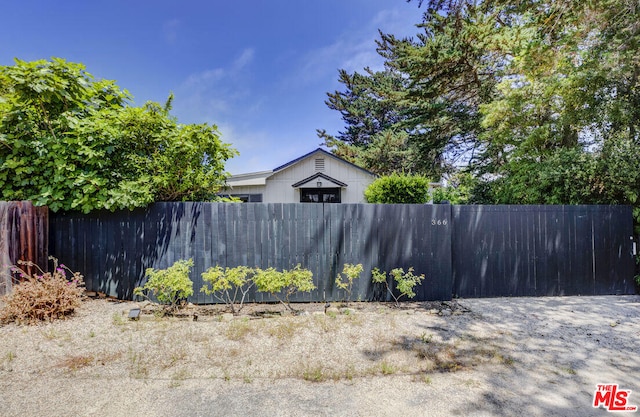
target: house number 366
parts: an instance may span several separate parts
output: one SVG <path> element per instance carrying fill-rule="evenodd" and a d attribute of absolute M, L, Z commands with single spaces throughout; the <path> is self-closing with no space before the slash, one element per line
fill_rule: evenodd
<path fill-rule="evenodd" d="M 446 221 L 448 220 L 438 220 L 432 219 L 431 224 L 434 226 L 446 226 L 448 222 Z"/>

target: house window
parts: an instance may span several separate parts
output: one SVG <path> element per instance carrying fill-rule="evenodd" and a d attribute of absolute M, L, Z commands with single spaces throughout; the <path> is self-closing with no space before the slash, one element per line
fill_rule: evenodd
<path fill-rule="evenodd" d="M 325 159 L 323 158 L 317 158 L 319 159 L 315 159 L 315 170 L 318 171 L 324 171 L 325 169 Z"/>
<path fill-rule="evenodd" d="M 229 194 L 229 197 L 233 197 L 238 199 L 242 202 L 252 202 L 250 203 L 262 202 L 262 194 Z"/>
<path fill-rule="evenodd" d="M 341 192 L 340 188 L 301 188 L 300 191 L 300 201 L 303 203 L 341 203 Z"/>

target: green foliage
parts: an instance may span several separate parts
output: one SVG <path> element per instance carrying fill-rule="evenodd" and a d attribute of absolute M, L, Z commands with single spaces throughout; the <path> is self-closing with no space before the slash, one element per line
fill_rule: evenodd
<path fill-rule="evenodd" d="M 339 82 L 343 84 L 346 91 L 337 91 L 327 94 L 328 98 L 326 103 L 329 108 L 340 112 L 345 123 L 345 130 L 334 136 L 321 129 L 317 130 L 318 135 L 336 155 L 379 175 L 388 175 L 394 172 L 419 170 L 423 164 L 408 140 L 408 136 L 401 124 L 404 119 L 401 106 L 396 98 L 397 94 L 406 87 L 406 82 L 399 72 L 388 69 L 377 73 L 365 67 L 363 75 L 357 72 L 350 74 L 343 70 L 339 71 Z"/>
<path fill-rule="evenodd" d="M 470 174 L 461 172 L 455 174 L 448 179 L 448 185 L 445 187 L 434 188 L 432 195 L 433 203 L 438 204 L 447 201 L 451 204 L 467 204 L 471 202 L 472 194 L 477 182 L 475 178 Z"/>
<path fill-rule="evenodd" d="M 325 140 L 325 145 L 331 148 L 333 153 L 337 156 L 366 169 L 377 175 L 389 175 L 395 172 L 419 170 L 420 160 L 410 146 L 406 132 L 390 128 L 375 134 L 371 138 L 371 142 L 364 145 L 356 145 L 341 141 L 321 130 L 318 131 L 318 135 Z"/>
<path fill-rule="evenodd" d="M 316 288 L 313 282 L 313 273 L 307 269 L 301 268 L 300 263 L 296 267 L 291 270 L 278 271 L 272 267 L 265 270 L 259 268 L 255 269 L 255 274 L 253 279 L 259 292 L 264 292 L 269 293 L 289 309 L 292 310 L 290 303 L 290 296 L 297 292 L 309 292 Z M 284 292 L 284 300 L 279 297 L 282 292 Z"/>
<path fill-rule="evenodd" d="M 201 274 L 203 280 L 206 284 L 202 287 L 200 291 L 208 295 L 212 295 L 217 299 L 229 306 L 233 314 L 239 313 L 243 307 L 244 300 L 247 294 L 254 284 L 251 277 L 254 272 L 254 269 L 244 266 L 239 266 L 232 268 L 223 268 L 217 265 Z"/>
<path fill-rule="evenodd" d="M 162 304 L 168 304 L 170 308 L 175 309 L 181 301 L 194 294 L 193 283 L 189 277 L 190 272 L 193 265 L 193 259 L 176 261 L 174 264 L 166 269 L 156 270 L 152 268 L 148 268 L 145 275 L 148 279 L 144 286 L 134 288 L 134 295 L 141 296 L 150 299 L 151 294 Z"/>
<path fill-rule="evenodd" d="M 396 268 L 390 271 L 390 275 L 395 283 L 395 291 L 390 287 L 388 280 L 387 273 L 376 268 L 372 269 L 372 282 L 375 283 L 384 284 L 388 292 L 394 300 L 396 307 L 399 307 L 399 300 L 404 296 L 410 299 L 416 297 L 415 287 L 419 285 L 425 277 L 423 274 L 417 276 L 413 274 L 414 269 L 411 266 L 406 273 L 403 268 Z"/>
<path fill-rule="evenodd" d="M 372 282 L 375 283 L 382 283 L 386 284 L 387 282 L 387 274 L 385 271 L 381 271 L 379 268 L 375 267 L 376 268 L 373 268 L 371 272 L 372 276 Z"/>
<path fill-rule="evenodd" d="M 340 141 L 359 145 L 367 153 L 370 143 L 360 145 L 357 141 L 360 125 L 369 126 L 368 137 L 389 131 L 406 132 L 406 148 L 411 171 L 437 177 L 450 170 L 455 161 L 473 144 L 481 127 L 478 105 L 491 97 L 496 80 L 505 61 L 496 60 L 493 56 L 499 47 L 497 43 L 487 50 L 487 44 L 493 39 L 500 38 L 501 28 L 490 15 L 486 16 L 476 7 L 470 6 L 449 14 L 431 7 L 425 14 L 418 35 L 412 38 L 399 39 L 390 34 L 382 34 L 376 51 L 385 59 L 385 72 L 357 74 L 346 78 L 341 71 L 340 82 L 345 85 L 346 92 L 329 94 L 328 107 L 340 111 L 346 124 L 346 131 L 337 137 Z M 389 123 L 363 123 L 378 115 L 382 103 L 394 118 L 383 119 Z M 396 83 L 380 82 L 382 75 Z M 402 165 L 398 164 L 394 171 L 400 170 Z M 334 146 L 333 142 L 327 140 L 327 145 Z"/>
<path fill-rule="evenodd" d="M 58 260 L 52 257 L 48 258 L 53 261 L 53 272 L 45 272 L 32 262 L 19 261 L 18 264 L 25 266 L 25 269 L 15 266 L 10 267 L 11 272 L 19 274 L 21 282 L 13 287 L 12 292 L 1 299 L 5 304 L 0 313 L 0 322 L 35 323 L 39 321 L 63 318 L 72 313 L 80 306 L 84 293 L 84 287 L 83 276 L 78 272 L 74 272 L 62 264 L 58 265 Z M 38 271 L 32 275 L 24 270 L 31 268 Z"/>
<path fill-rule="evenodd" d="M 640 147 L 640 31 L 637 26 L 640 16 L 640 9 L 630 1 L 601 0 L 593 2 L 536 0 L 525 2 L 507 0 L 487 1 L 417 1 L 427 7 L 415 36 L 405 39 L 382 33 L 376 49 L 385 61 L 385 71 L 348 74 L 341 70 L 339 80 L 344 89 L 328 94 L 327 106 L 341 113 L 346 127 L 335 136 L 319 130 L 320 135 L 334 152 L 364 167 L 386 174 L 388 167 L 404 168 L 433 177 L 450 173 L 462 165 L 476 180 L 468 189 L 445 189 L 434 192 L 434 201 L 523 204 L 629 204 L 633 206 L 636 233 L 640 233 L 640 212 L 638 154 Z M 388 146 L 376 149 L 382 138 L 387 138 Z"/>
<path fill-rule="evenodd" d="M 0 66 L 0 198 L 4 200 L 30 200 L 39 205 L 47 205 L 52 211 L 134 208 L 156 201 L 211 200 L 225 180 L 224 162 L 237 153 L 221 141 L 216 127 L 207 125 L 180 125 L 169 114 L 170 102 L 164 107 L 150 102 L 141 107 L 128 106 L 131 95 L 108 80 L 95 81 L 82 64 L 68 62 L 57 57 L 49 61 L 42 60 L 31 62 L 16 60 L 15 66 Z"/>
<path fill-rule="evenodd" d="M 351 299 L 351 295 L 354 281 L 359 278 L 363 270 L 363 264 L 344 264 L 342 274 L 340 274 L 336 277 L 335 282 L 336 286 L 340 289 L 344 290 L 346 294 L 346 299 L 347 303 Z M 345 279 L 343 282 L 343 278 Z"/>
<path fill-rule="evenodd" d="M 637 162 L 640 158 L 640 148 L 627 138 L 611 138 L 603 148 L 588 152 L 577 147 L 571 148 L 560 148 L 550 152 L 545 159 L 523 157 L 509 162 L 502 169 L 504 176 L 498 179 L 494 179 L 485 184 L 479 183 L 478 187 L 485 186 L 485 194 L 481 202 L 489 203 L 510 204 L 621 204 L 632 205 L 636 233 L 640 233 L 640 171 L 637 167 Z M 476 188 L 475 195 L 480 194 Z"/>
<path fill-rule="evenodd" d="M 365 191 L 365 198 L 368 203 L 395 204 L 421 204 L 428 203 L 430 199 L 429 186 L 430 188 L 430 182 L 428 178 L 420 175 L 400 174 L 395 173 L 388 176 L 384 176 L 377 179 L 369 185 Z"/>

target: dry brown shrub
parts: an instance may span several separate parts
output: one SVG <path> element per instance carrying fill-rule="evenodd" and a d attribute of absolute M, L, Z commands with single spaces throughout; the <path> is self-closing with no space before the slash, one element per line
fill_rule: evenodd
<path fill-rule="evenodd" d="M 23 280 L 13 287 L 13 292 L 2 298 L 5 305 L 0 312 L 0 322 L 6 323 L 11 322 L 32 324 L 44 320 L 52 320 L 64 317 L 72 313 L 80 305 L 84 295 L 84 287 L 83 276 L 78 272 L 74 272 L 62 265 L 58 266 L 57 259 L 50 257 L 53 261 L 53 272 L 44 272 L 38 268 L 38 273 L 30 275 L 20 268 L 15 266 L 11 268 L 13 272 L 18 272 Z M 19 261 L 19 265 L 35 266 L 35 263 Z"/>

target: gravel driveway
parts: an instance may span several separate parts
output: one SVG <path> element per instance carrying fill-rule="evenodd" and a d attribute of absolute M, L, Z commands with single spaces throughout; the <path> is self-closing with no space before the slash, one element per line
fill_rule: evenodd
<path fill-rule="evenodd" d="M 587 297 L 512 298 L 458 300 L 440 313 L 414 302 L 411 309 L 364 309 L 330 318 L 319 311 L 305 315 L 255 320 L 170 321 L 165 319 L 131 322 L 120 318 L 134 303 L 109 303 L 103 300 L 89 301 L 72 319 L 35 326 L 0 326 L 0 416 L 352 416 L 603 416 L 609 412 L 591 407 L 594 391 L 598 383 L 613 383 L 632 391 L 628 403 L 640 406 L 640 296 L 599 296 Z"/>

